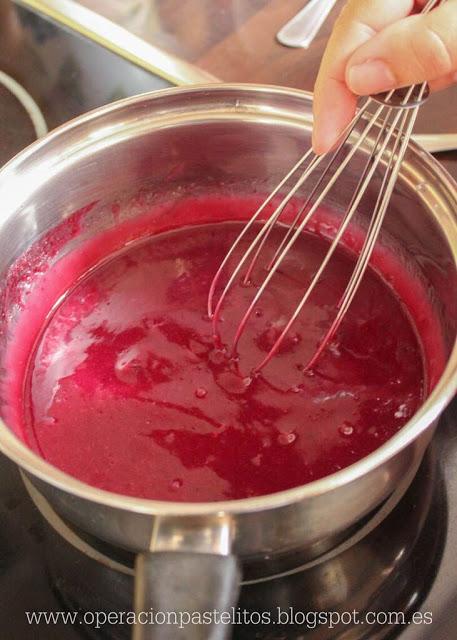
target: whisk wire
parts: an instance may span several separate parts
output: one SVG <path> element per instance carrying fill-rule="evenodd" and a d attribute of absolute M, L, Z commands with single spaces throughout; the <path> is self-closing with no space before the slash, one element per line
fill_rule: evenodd
<path fill-rule="evenodd" d="M 311 296 L 354 217 L 381 163 L 385 169 L 362 246 L 344 291 L 336 305 L 336 316 L 304 369 L 312 368 L 339 328 L 357 292 L 370 260 L 393 192 L 420 107 L 429 95 L 427 82 L 406 89 L 368 98 L 343 133 L 336 150 L 320 156 L 313 155 L 311 149 L 303 155 L 264 201 L 238 236 L 217 271 L 210 288 L 208 300 L 208 314 L 212 318 L 214 333 L 218 336 L 218 321 L 223 304 L 246 264 L 248 265 L 241 282 L 249 284 L 255 267 L 275 226 L 291 201 L 305 183 L 325 161 L 324 169 L 299 208 L 266 266 L 266 276 L 256 291 L 235 332 L 232 348 L 235 354 L 240 339 L 254 310 L 281 264 L 314 215 L 362 146 L 371 145 L 371 150 L 355 189 L 324 257 L 306 290 L 270 350 L 253 372 L 260 372 L 278 351 L 285 337 Z M 262 224 L 230 275 L 216 303 L 215 293 L 225 268 L 243 239 L 256 222 L 262 220 Z M 294 183 L 265 221 L 259 216 L 293 178 Z M 439 4 L 441 0 L 428 0 L 422 11 L 427 13 Z M 349 142 L 351 148 L 333 173 L 334 166 Z M 380 128 L 374 141 L 370 142 L 370 133 L 375 126 Z M 363 131 L 355 138 L 356 126 L 363 121 Z M 374 112 L 368 116 L 367 111 L 370 105 L 375 105 Z"/>
<path fill-rule="evenodd" d="M 240 243 L 262 212 L 288 181 L 312 154 L 311 148 L 294 166 L 285 177 L 275 188 L 255 213 L 243 229 L 226 255 L 211 284 L 208 299 L 208 316 L 213 319 L 213 329 L 217 334 L 217 323 L 219 312 L 226 297 L 246 261 L 269 228 L 271 223 L 276 222 L 278 209 L 286 205 L 316 167 L 325 159 L 327 155 L 315 156 L 299 180 L 295 185 L 296 189 L 291 197 L 284 198 L 262 227 L 230 277 L 213 311 L 213 303 L 215 290 L 226 265 Z M 369 98 L 360 108 L 354 122 L 349 124 L 342 135 L 343 145 L 355 125 L 365 112 L 370 102 Z"/>
<path fill-rule="evenodd" d="M 258 244 L 257 250 L 254 255 L 243 279 L 244 284 L 248 283 L 257 260 L 275 224 L 278 220 L 290 201 L 297 191 L 318 165 L 317 158 L 315 158 L 310 164 L 307 169 L 297 181 L 289 193 L 287 197 L 283 199 L 266 223 L 253 242 L 254 246 Z"/>
<path fill-rule="evenodd" d="M 213 308 L 213 303 L 215 290 L 226 265 L 240 243 L 249 230 L 254 224 L 262 212 L 287 182 L 290 178 L 304 163 L 313 153 L 312 149 L 309 149 L 298 161 L 294 166 L 278 184 L 256 211 L 250 219 L 229 250 L 217 271 L 214 277 L 210 287 L 208 299 L 208 315 L 211 319 L 214 315 Z"/>
<path fill-rule="evenodd" d="M 329 181 L 313 204 L 311 208 L 294 232 L 291 238 L 278 257 L 253 299 L 241 321 L 236 332 L 233 343 L 233 349 L 236 350 L 239 340 L 252 313 L 260 298 L 289 251 L 299 237 L 310 220 L 328 193 L 332 188 L 363 142 L 364 137 L 360 137 L 354 144 L 346 157 L 335 174 L 331 177 Z M 383 106 L 379 106 L 374 117 L 368 123 L 366 129 L 367 134 L 372 127 L 384 108 Z M 256 368 L 257 371 L 264 367 L 263 362 L 261 366 Z"/>
<path fill-rule="evenodd" d="M 338 158 L 344 148 L 346 143 L 366 109 L 370 100 L 367 100 L 351 123 L 348 126 L 341 136 L 338 144 L 336 150 L 332 152 L 332 157 L 313 188 L 303 204 L 299 209 L 291 225 L 287 227 L 284 237 L 276 251 L 265 269 L 270 271 L 278 256 L 281 252 L 283 247 L 288 241 L 302 216 L 308 208 L 314 196 L 324 180 L 331 168 Z M 249 277 L 252 272 L 256 262 L 253 260 L 248 270 Z M 270 227 L 269 233 L 272 231 Z M 266 239 L 264 237 L 264 245 Z M 255 260 L 258 257 L 256 254 Z"/>
<path fill-rule="evenodd" d="M 257 372 L 264 368 L 277 352 L 285 337 L 311 295 L 336 250 L 340 243 L 342 238 L 355 214 L 360 203 L 383 155 L 392 136 L 395 128 L 403 113 L 398 112 L 374 160 L 362 180 L 362 185 L 355 192 L 341 224 L 325 256 L 301 300 L 295 309 L 289 320 L 267 355 L 253 371 Z"/>
<path fill-rule="evenodd" d="M 417 115 L 417 109 L 410 118 L 410 123 L 406 125 L 409 115 L 407 111 L 403 116 L 403 121 L 400 128 L 407 127 L 406 134 L 403 138 L 402 144 L 394 164 L 395 155 L 401 140 L 400 136 L 397 137 L 382 184 L 361 252 L 350 280 L 337 306 L 337 315 L 319 345 L 313 356 L 304 367 L 304 371 L 312 369 L 323 352 L 331 341 L 338 330 L 355 296 L 371 257 L 387 210 L 393 188 L 398 175 L 403 157 L 407 147 L 409 137 L 412 132 Z"/>
<path fill-rule="evenodd" d="M 268 231 L 270 225 L 275 223 L 279 216 L 278 211 L 282 203 L 274 211 L 261 228 L 260 231 L 245 253 L 229 279 L 220 297 L 212 314 L 214 334 L 217 334 L 217 323 L 222 305 L 228 293 L 235 281 L 246 261 L 254 250 L 257 244 Z M 286 197 L 285 205 L 288 203 L 312 172 L 323 160 L 323 156 L 319 157 L 315 157 Z M 242 237 L 241 233 L 232 248 L 237 246 Z M 213 283 L 211 289 L 215 289 L 215 284 Z M 213 292 L 210 289 L 210 294 Z"/>

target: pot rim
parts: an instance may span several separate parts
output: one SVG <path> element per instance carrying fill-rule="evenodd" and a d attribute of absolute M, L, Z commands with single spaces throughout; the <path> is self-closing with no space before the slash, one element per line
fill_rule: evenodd
<path fill-rule="evenodd" d="M 69 494 L 109 507 L 141 514 L 194 516 L 209 514 L 237 514 L 276 508 L 318 496 L 348 484 L 375 470 L 413 442 L 430 427 L 454 396 L 457 390 L 457 339 L 446 366 L 436 386 L 418 411 L 398 432 L 379 448 L 355 463 L 335 473 L 303 485 L 279 492 L 256 497 L 216 502 L 173 502 L 131 497 L 99 489 L 77 479 L 56 468 L 30 449 L 0 419 L 0 450 L 31 475 Z M 120 100 L 93 110 L 60 126 L 19 153 L 0 170 L 0 177 L 7 172 L 16 170 L 21 164 L 64 133 L 113 112 L 146 100 L 151 101 L 168 95 L 226 91 L 249 93 L 262 92 L 299 98 L 312 103 L 312 94 L 306 91 L 278 86 L 247 83 L 212 83 L 162 89 Z M 453 194 L 457 204 L 457 184 L 439 162 L 412 140 L 409 146 L 414 158 L 435 174 L 441 184 Z M 455 264 L 457 269 L 457 215 L 454 215 L 455 238 L 449 238 Z"/>

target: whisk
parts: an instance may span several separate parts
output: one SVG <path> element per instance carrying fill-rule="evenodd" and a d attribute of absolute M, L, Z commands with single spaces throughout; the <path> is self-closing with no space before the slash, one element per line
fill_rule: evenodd
<path fill-rule="evenodd" d="M 259 260 L 274 226 L 278 224 L 288 204 L 311 176 L 316 177 L 316 170 L 322 165 L 324 169 L 290 225 L 285 228 L 284 235 L 272 258 L 265 266 L 266 276 L 241 319 L 234 336 L 233 349 L 235 354 L 240 339 L 253 312 L 269 284 L 290 250 L 361 147 L 371 141 L 370 132 L 375 131 L 374 139 L 360 178 L 327 252 L 299 302 L 266 356 L 254 369 L 254 374 L 263 369 L 278 351 L 284 339 L 309 299 L 353 218 L 377 170 L 382 166 L 384 170 L 364 241 L 348 283 L 336 307 L 336 316 L 304 368 L 311 369 L 334 337 L 354 298 L 367 268 L 387 210 L 420 107 L 430 94 L 426 83 L 369 97 L 361 105 L 356 115 L 343 133 L 335 150 L 318 157 L 310 149 L 302 156 L 256 211 L 230 248 L 211 283 L 208 299 L 208 314 L 213 323 L 214 334 L 219 336 L 218 327 L 223 303 L 238 280 L 248 283 L 255 266 Z M 231 273 L 217 301 L 216 292 L 229 262 L 237 248 L 267 207 L 294 178 L 295 181 L 263 224 Z M 422 12 L 430 12 L 441 0 L 428 0 Z M 363 123 L 363 130 L 356 136 L 356 126 Z M 349 141 L 350 148 L 345 158 L 343 152 Z M 335 171 L 331 171 L 338 161 L 341 163 Z"/>

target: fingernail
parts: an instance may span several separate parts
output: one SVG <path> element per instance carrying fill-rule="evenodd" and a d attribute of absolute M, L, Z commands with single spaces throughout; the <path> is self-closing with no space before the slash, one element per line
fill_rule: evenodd
<path fill-rule="evenodd" d="M 379 93 L 396 87 L 396 79 L 393 73 L 386 63 L 381 60 L 367 60 L 366 62 L 350 67 L 347 73 L 347 83 L 350 89 L 357 95 L 367 95 Z"/>
<path fill-rule="evenodd" d="M 314 126 L 312 136 L 312 144 L 313 150 L 316 155 L 322 155 L 328 152 L 332 148 L 335 143 L 331 133 L 328 133 L 324 130 L 318 129 Z"/>
<path fill-rule="evenodd" d="M 323 145 L 321 140 L 321 136 L 317 133 L 316 128 L 315 126 L 312 133 L 312 146 L 313 150 L 316 155 L 321 155 L 323 151 Z"/>

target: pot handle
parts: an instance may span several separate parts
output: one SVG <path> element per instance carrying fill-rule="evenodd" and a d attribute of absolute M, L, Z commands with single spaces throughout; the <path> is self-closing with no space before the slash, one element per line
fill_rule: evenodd
<path fill-rule="evenodd" d="M 235 556 L 174 551 L 137 554 L 135 569 L 135 599 L 134 603 L 137 623 L 134 627 L 133 640 L 175 640 L 180 637 L 190 640 L 224 640 L 230 637 L 231 625 L 218 623 L 211 617 L 210 623 L 202 624 L 194 624 L 188 620 L 188 614 L 196 613 L 203 622 L 203 613 L 217 611 L 219 615 L 236 605 L 241 577 L 239 565 Z M 153 620 L 144 613 L 142 619 L 146 624 L 140 624 L 139 612 L 154 613 L 163 612 L 170 617 L 162 625 L 163 615 Z M 181 619 L 183 623 L 182 628 L 178 625 Z"/>

